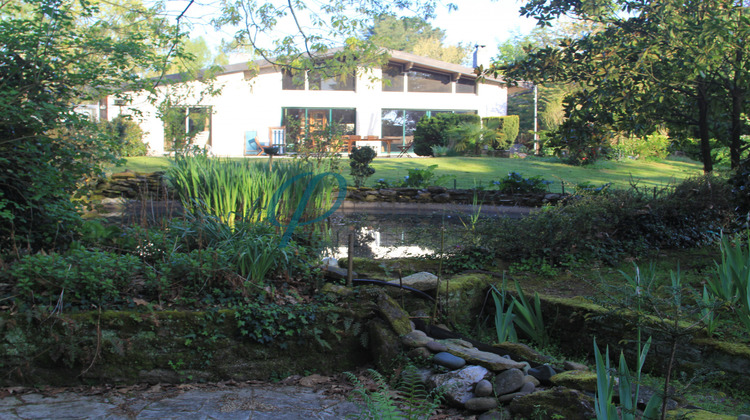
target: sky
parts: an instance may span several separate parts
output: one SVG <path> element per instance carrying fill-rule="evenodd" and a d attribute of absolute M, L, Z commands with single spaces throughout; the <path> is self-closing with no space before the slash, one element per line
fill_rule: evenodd
<path fill-rule="evenodd" d="M 486 45 L 490 57 L 497 54 L 497 45 L 517 34 L 525 34 L 530 32 L 535 25 L 535 20 L 520 17 L 518 12 L 523 2 L 516 0 L 450 0 L 458 6 L 458 10 L 448 11 L 446 7 L 438 8 L 436 18 L 430 22 L 436 27 L 446 30 L 445 43 L 451 45 L 462 43 L 470 45 Z M 191 37 L 203 36 L 212 48 L 218 47 L 222 38 L 228 40 L 232 38 L 232 31 L 218 32 L 210 25 L 210 19 L 219 13 L 217 0 L 199 0 L 190 5 L 183 21 L 191 25 Z M 167 9 L 173 18 L 180 14 L 189 4 L 189 0 L 166 0 Z"/>

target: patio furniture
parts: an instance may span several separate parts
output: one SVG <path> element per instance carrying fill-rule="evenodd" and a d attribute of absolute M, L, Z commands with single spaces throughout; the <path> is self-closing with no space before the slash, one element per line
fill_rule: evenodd
<path fill-rule="evenodd" d="M 278 127 L 269 127 L 269 138 L 272 146 L 277 148 L 279 155 L 284 154 L 286 149 L 285 138 L 285 126 Z"/>
<path fill-rule="evenodd" d="M 261 143 L 257 139 L 257 131 L 245 131 L 245 149 L 244 154 L 247 156 L 257 156 L 262 155 L 263 151 Z"/>
<path fill-rule="evenodd" d="M 410 157 L 408 153 L 409 149 L 413 146 L 413 142 L 414 141 L 410 142 L 405 145 L 397 146 L 400 152 L 398 156 L 396 157 Z"/>

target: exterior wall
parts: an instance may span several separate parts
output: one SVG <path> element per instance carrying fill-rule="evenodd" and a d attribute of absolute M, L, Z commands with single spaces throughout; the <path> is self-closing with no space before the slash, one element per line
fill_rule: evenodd
<path fill-rule="evenodd" d="M 406 92 L 382 92 L 380 79 L 381 73 L 380 68 L 358 72 L 355 91 L 331 91 L 281 90 L 282 77 L 280 72 L 263 72 L 250 80 L 246 80 L 243 71 L 219 75 L 214 85 L 221 88 L 221 94 L 213 97 L 207 96 L 201 98 L 200 91 L 206 87 L 198 81 L 159 88 L 159 101 L 163 100 L 166 94 L 179 99 L 176 105 L 191 106 L 196 105 L 211 106 L 213 111 L 211 122 L 212 131 L 211 150 L 216 156 L 243 156 L 245 131 L 256 131 L 260 142 L 269 144 L 269 127 L 281 126 L 282 108 L 357 108 L 357 134 L 363 136 L 381 136 L 381 109 L 450 110 L 475 110 L 481 117 L 507 115 L 507 87 L 494 84 L 479 84 L 476 94 Z M 115 98 L 108 98 L 108 118 L 113 118 L 121 113 L 132 115 L 146 133 L 144 141 L 148 143 L 151 154 L 160 155 L 165 154 L 163 122 L 159 119 L 157 109 L 149 100 L 144 92 L 131 93 L 130 104 L 121 106 L 115 105 Z"/>

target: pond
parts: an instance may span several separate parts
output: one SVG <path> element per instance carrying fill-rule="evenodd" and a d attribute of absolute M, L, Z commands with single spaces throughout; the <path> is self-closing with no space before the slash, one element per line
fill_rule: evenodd
<path fill-rule="evenodd" d="M 343 258 L 348 255 L 348 233 L 354 233 L 354 256 L 373 259 L 388 259 L 434 255 L 442 249 L 446 251 L 474 240 L 471 234 L 471 225 L 479 218 L 486 220 L 501 217 L 521 217 L 529 212 L 529 208 L 497 206 L 476 207 L 469 205 L 457 205 L 453 204 L 437 205 L 398 203 L 352 203 L 337 211 L 329 220 L 330 239 L 323 257 Z"/>

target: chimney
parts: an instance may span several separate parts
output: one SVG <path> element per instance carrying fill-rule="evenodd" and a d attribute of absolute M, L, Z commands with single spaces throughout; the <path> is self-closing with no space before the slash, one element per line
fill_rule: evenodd
<path fill-rule="evenodd" d="M 474 51 L 473 56 L 473 67 L 478 68 L 481 64 L 485 69 L 489 67 L 489 61 L 488 52 L 485 45 L 481 45 L 477 44 Z"/>

